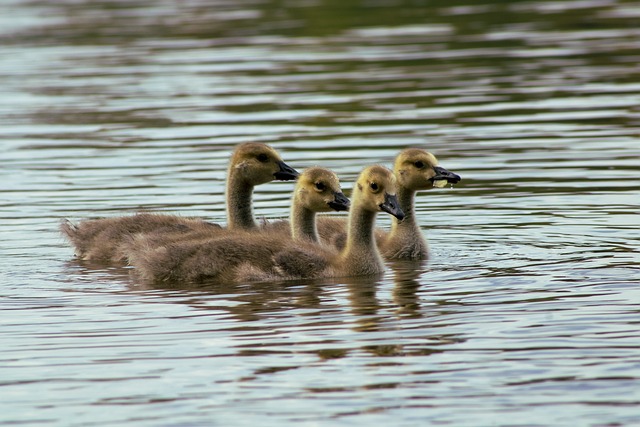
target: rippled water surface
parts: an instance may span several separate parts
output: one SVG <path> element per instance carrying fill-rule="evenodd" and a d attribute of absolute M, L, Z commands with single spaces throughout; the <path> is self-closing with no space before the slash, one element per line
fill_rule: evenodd
<path fill-rule="evenodd" d="M 0 3 L 0 322 L 0 424 L 87 426 L 298 425 L 496 425 L 513 426 L 640 425 L 640 219 L 640 2 L 618 0 L 542 1 L 242 0 L 34 1 L 8 0 Z M 224 177 L 228 156 L 237 142 L 262 141 L 273 145 L 296 169 L 318 164 L 334 168 L 348 189 L 364 164 L 389 164 L 402 147 L 425 146 L 464 180 L 453 188 L 429 190 L 417 198 L 418 217 L 431 244 L 431 260 L 424 266 L 402 263 L 390 267 L 382 279 L 262 285 L 145 287 L 130 277 L 128 268 L 81 264 L 57 231 L 59 220 L 130 214 L 139 210 L 174 212 L 224 222 Z M 267 218 L 287 216 L 292 183 L 280 182 L 258 187 L 255 212 Z"/>

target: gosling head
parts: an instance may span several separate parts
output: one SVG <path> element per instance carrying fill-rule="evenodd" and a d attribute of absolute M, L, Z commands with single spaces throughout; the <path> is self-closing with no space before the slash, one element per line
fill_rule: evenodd
<path fill-rule="evenodd" d="M 263 184 L 275 180 L 294 180 L 299 176 L 298 172 L 283 161 L 277 151 L 268 145 L 260 143 L 246 143 L 238 146 L 231 157 L 230 166 L 245 182 L 253 186 Z"/>
<path fill-rule="evenodd" d="M 319 167 L 312 167 L 305 170 L 298 179 L 295 191 L 296 202 L 302 204 L 305 208 L 315 212 L 325 212 L 333 210 L 338 211 L 345 211 L 349 209 L 350 205 L 350 201 L 342 192 L 339 180 L 335 173 L 327 169 Z"/>
<path fill-rule="evenodd" d="M 382 166 L 376 165 L 366 168 L 362 171 L 354 188 L 353 198 L 357 198 L 363 208 L 372 212 L 384 211 L 392 215 L 401 221 L 404 219 L 404 213 L 400 207 L 398 201 L 396 194 L 396 179 L 392 171 Z"/>
<path fill-rule="evenodd" d="M 394 172 L 400 186 L 414 191 L 421 190 L 425 190 L 433 187 L 435 181 L 445 181 L 452 184 L 456 184 L 461 180 L 460 176 L 447 170 L 439 166 L 436 157 L 425 150 L 417 148 L 409 148 L 401 152 L 396 158 L 394 165 Z"/>

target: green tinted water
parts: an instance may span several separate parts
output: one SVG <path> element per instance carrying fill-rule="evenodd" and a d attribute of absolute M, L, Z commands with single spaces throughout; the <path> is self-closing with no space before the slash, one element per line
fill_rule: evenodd
<path fill-rule="evenodd" d="M 26 2 L 14 0 L 0 5 L 0 135 L 1 139 L 0 260 L 0 423 L 30 425 L 397 425 L 632 425 L 640 422 L 639 243 L 640 52 L 639 5 L 617 0 L 571 1 L 418 2 L 386 1 L 225 2 L 183 1 Z M 390 164 L 398 151 L 409 146 L 426 147 L 464 180 L 453 189 L 433 189 L 417 197 L 417 214 L 431 245 L 432 258 L 426 266 L 395 264 L 379 282 L 359 281 L 250 286 L 146 288 L 130 278 L 127 269 L 79 264 L 57 231 L 58 220 L 129 214 L 141 209 L 197 215 L 224 222 L 224 180 L 227 157 L 235 144 L 251 140 L 272 143 L 296 169 L 318 164 L 335 169 L 347 190 L 363 166 L 374 163 Z M 255 212 L 269 218 L 287 216 L 292 183 L 273 183 L 258 188 Z"/>

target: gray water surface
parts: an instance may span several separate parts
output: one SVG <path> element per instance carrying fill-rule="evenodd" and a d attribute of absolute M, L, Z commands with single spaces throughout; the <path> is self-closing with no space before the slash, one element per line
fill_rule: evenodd
<path fill-rule="evenodd" d="M 183 426 L 210 425 L 311 426 L 324 425 L 615 426 L 640 425 L 640 218 L 640 3 L 620 0 L 556 1 L 426 1 L 314 0 L 301 2 L 172 0 L 153 1 L 47 2 L 10 0 L 0 3 L 0 424 L 44 426 Z M 453 188 L 432 189 L 417 196 L 417 214 L 432 248 L 429 263 L 392 265 L 381 279 L 228 286 L 144 286 L 131 277 L 128 268 L 80 263 L 58 232 L 58 221 L 131 214 L 140 210 L 194 215 L 224 223 L 224 177 L 229 154 L 236 144 L 250 140 L 270 143 L 297 169 L 319 164 L 336 170 L 347 192 L 365 164 L 391 164 L 398 151 L 411 145 L 427 148 L 464 180 Z M 287 216 L 292 183 L 278 182 L 258 187 L 255 212 L 268 219 Z"/>

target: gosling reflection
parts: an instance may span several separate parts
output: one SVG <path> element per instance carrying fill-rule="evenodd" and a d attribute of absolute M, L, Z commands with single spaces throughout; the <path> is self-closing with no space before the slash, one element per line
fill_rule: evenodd
<path fill-rule="evenodd" d="M 66 263 L 66 268 L 93 281 L 103 276 L 127 283 L 129 290 L 139 292 L 152 291 L 168 291 L 170 296 L 175 297 L 175 291 L 182 292 L 190 296 L 183 301 L 195 308 L 226 311 L 239 321 L 248 322 L 258 321 L 277 312 L 295 309 L 315 310 L 319 313 L 343 308 L 328 295 L 336 289 L 347 289 L 351 312 L 356 317 L 354 330 L 365 332 L 370 331 L 379 331 L 381 324 L 387 321 L 390 307 L 395 307 L 395 313 L 399 316 L 411 318 L 422 317 L 418 293 L 421 286 L 419 280 L 427 264 L 423 261 L 396 261 L 390 264 L 394 282 L 392 293 L 393 304 L 380 302 L 376 293 L 378 287 L 383 285 L 383 275 L 345 278 L 341 280 L 323 279 L 254 283 L 249 284 L 233 283 L 222 285 L 218 283 L 200 283 L 170 282 L 159 284 L 142 283 L 136 280 L 131 268 L 126 267 L 97 265 L 89 261 L 74 260 Z M 380 314 L 381 308 L 386 312 Z"/>
<path fill-rule="evenodd" d="M 421 336 L 403 336 L 405 327 L 411 328 L 414 322 L 404 320 L 426 316 L 420 303 L 421 274 L 426 271 L 424 262 L 403 261 L 390 264 L 391 271 L 384 276 L 354 277 L 342 279 L 251 283 L 233 283 L 225 285 L 218 283 L 192 283 L 140 284 L 129 280 L 131 291 L 155 296 L 150 301 L 166 297 L 171 303 L 184 304 L 199 315 L 211 316 L 220 320 L 212 333 L 225 331 L 238 339 L 227 343 L 239 355 L 273 354 L 301 340 L 321 361 L 349 357 L 361 351 L 374 357 L 425 356 L 444 351 L 453 343 L 462 342 L 465 338 L 453 333 L 436 333 L 442 329 L 426 329 Z M 69 266 L 77 272 L 86 270 L 86 274 L 95 278 L 95 274 L 116 275 L 123 278 L 131 269 L 104 269 L 99 272 L 84 263 L 76 262 Z M 363 334 L 361 344 L 354 347 L 353 339 L 341 339 L 331 331 L 343 331 L 346 327 L 356 334 Z M 439 310 L 428 315 L 437 321 Z M 394 282 L 390 298 L 388 293 L 391 278 Z M 348 307 L 343 302 L 346 295 Z"/>
<path fill-rule="evenodd" d="M 90 283 L 94 283 L 103 279 L 111 284 L 118 283 L 130 283 L 130 267 L 115 265 L 112 266 L 97 262 L 78 259 L 72 259 L 63 263 L 64 281 L 70 283 L 77 283 L 78 281 Z"/>
<path fill-rule="evenodd" d="M 388 321 L 386 314 L 378 314 L 381 308 L 388 310 L 389 304 L 380 304 L 376 294 L 377 287 L 381 284 L 382 276 L 377 277 L 366 277 L 348 278 L 344 282 L 349 292 L 349 298 L 353 314 L 357 316 L 355 331 L 365 332 L 382 330 L 380 325 Z M 422 317 L 418 294 L 420 287 L 419 277 L 426 271 L 426 261 L 419 261 L 395 261 L 388 264 L 393 269 L 394 285 L 392 293 L 393 303 L 397 308 L 396 313 L 401 317 Z"/>
<path fill-rule="evenodd" d="M 394 286 L 392 292 L 392 305 L 388 300 L 385 304 L 378 299 L 377 288 L 383 284 L 383 275 L 345 278 L 341 280 L 307 280 L 255 283 L 248 284 L 234 283 L 223 285 L 219 283 L 190 283 L 170 282 L 162 284 L 142 284 L 133 280 L 130 290 L 143 291 L 183 291 L 187 293 L 199 293 L 184 301 L 195 308 L 226 311 L 236 320 L 242 322 L 255 322 L 292 309 L 313 310 L 315 316 L 321 316 L 323 312 L 332 312 L 336 309 L 344 309 L 329 295 L 336 290 L 346 288 L 351 312 L 355 318 L 353 330 L 361 332 L 380 331 L 388 321 L 389 309 L 393 308 L 398 316 L 413 318 L 422 317 L 418 294 L 420 287 L 419 279 L 424 270 L 425 263 L 417 261 L 398 261 L 389 265 L 393 268 Z M 221 304 L 215 304 L 216 299 Z"/>
<path fill-rule="evenodd" d="M 393 269 L 394 277 L 394 288 L 392 294 L 393 300 L 397 308 L 397 315 L 405 317 L 418 318 L 422 316 L 418 293 L 420 286 L 419 278 L 426 270 L 426 261 L 422 260 L 418 261 L 396 261 L 388 265 Z"/>
<path fill-rule="evenodd" d="M 358 277 L 348 278 L 343 281 L 348 290 L 352 313 L 356 316 L 355 325 L 353 329 L 360 332 L 368 332 L 380 330 L 380 325 L 384 320 L 384 316 L 377 315 L 381 306 L 376 295 L 376 289 L 380 284 L 381 276 L 372 276 L 370 277 Z"/>
<path fill-rule="evenodd" d="M 134 290 L 163 291 L 171 291 L 169 295 L 175 298 L 175 291 L 180 291 L 191 297 L 183 299 L 184 303 L 198 310 L 208 310 L 228 313 L 232 320 L 245 323 L 258 322 L 273 316 L 282 316 L 282 314 L 297 308 L 305 308 L 316 305 L 319 298 L 316 296 L 318 292 L 317 284 L 313 282 L 308 283 L 296 282 L 262 282 L 247 284 L 231 282 L 227 284 L 203 282 L 198 283 L 172 282 L 151 284 L 147 283 L 137 283 Z"/>

